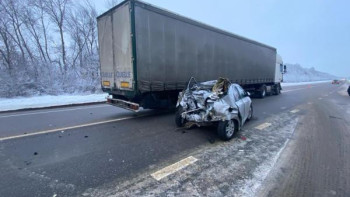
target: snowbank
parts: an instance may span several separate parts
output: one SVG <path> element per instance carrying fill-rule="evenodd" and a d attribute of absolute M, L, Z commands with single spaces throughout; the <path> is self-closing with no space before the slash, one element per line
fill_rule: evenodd
<path fill-rule="evenodd" d="M 49 96 L 45 96 L 23 97 L 17 97 L 9 99 L 7 98 L 0 98 L 0 111 L 5 111 L 22 109 L 37 108 L 66 105 L 77 104 L 89 103 L 98 102 L 102 102 L 106 100 L 105 98 L 108 94 L 90 94 L 88 95 L 71 95 Z"/>

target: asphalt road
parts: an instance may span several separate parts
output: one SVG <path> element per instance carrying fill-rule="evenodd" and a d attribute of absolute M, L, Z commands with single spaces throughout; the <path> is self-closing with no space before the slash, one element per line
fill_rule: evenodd
<path fill-rule="evenodd" d="M 346 92 L 347 85 L 342 88 L 333 90 L 337 94 L 330 94 L 326 92 L 316 100 L 303 106 L 304 113 L 301 115 L 292 140 L 290 142 L 285 149 L 279 160 L 276 164 L 273 171 L 266 180 L 266 184 L 259 193 L 263 196 L 350 196 L 350 98 Z"/>
<path fill-rule="evenodd" d="M 69 196 L 84 195 L 87 190 L 110 184 L 119 184 L 178 161 L 194 152 L 223 144 L 218 138 L 215 132 L 215 128 L 210 127 L 185 130 L 176 128 L 174 121 L 174 112 L 146 110 L 136 114 L 131 112 L 103 104 L 98 105 L 60 108 L 7 113 L 0 113 L 0 192 L 1 196 Z M 286 87 L 281 95 L 268 97 L 264 99 L 254 99 L 254 119 L 244 126 L 243 130 L 248 130 L 261 124 L 270 117 L 293 109 L 298 106 L 304 106 L 296 131 L 296 137 L 288 145 L 281 155 L 292 161 L 286 164 L 280 158 L 276 168 L 286 168 L 290 174 L 300 174 L 293 176 L 283 176 L 278 173 L 272 173 L 268 176 L 270 185 L 262 188 L 266 195 L 280 196 L 286 194 L 294 196 L 307 196 L 319 191 L 340 194 L 346 194 L 350 189 L 349 160 L 349 111 L 344 111 L 349 105 L 349 97 L 340 94 L 341 86 L 328 84 L 318 84 Z M 336 180 L 339 174 L 341 180 L 333 182 L 332 189 L 320 190 L 330 182 L 322 179 Z M 321 156 L 304 160 L 316 153 Z M 326 171 L 328 176 L 323 176 L 319 171 Z M 298 154 L 289 154 L 293 151 L 298 151 Z M 310 166 L 319 166 L 315 170 Z M 296 184 L 303 180 L 305 184 Z M 276 184 L 284 187 L 275 188 Z M 284 182 L 275 183 L 277 179 Z M 313 181 L 320 182 L 314 185 Z M 294 184 L 298 186 L 289 187 Z"/>

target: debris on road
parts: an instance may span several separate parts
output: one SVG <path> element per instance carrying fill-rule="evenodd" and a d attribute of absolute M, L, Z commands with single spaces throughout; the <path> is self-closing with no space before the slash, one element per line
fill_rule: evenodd
<path fill-rule="evenodd" d="M 244 141 L 248 139 L 244 136 L 241 136 L 241 139 Z"/>

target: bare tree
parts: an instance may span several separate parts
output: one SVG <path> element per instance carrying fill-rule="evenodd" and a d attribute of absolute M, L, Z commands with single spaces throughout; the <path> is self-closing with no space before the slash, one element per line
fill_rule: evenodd
<path fill-rule="evenodd" d="M 44 8 L 46 12 L 50 17 L 51 20 L 56 24 L 59 31 L 60 38 L 61 42 L 62 64 L 65 73 L 66 72 L 67 72 L 68 67 L 66 59 L 65 37 L 64 34 L 64 23 L 66 19 L 65 16 L 66 18 L 67 9 L 69 9 L 68 5 L 70 1 L 68 0 L 43 0 L 44 4 Z"/>
<path fill-rule="evenodd" d="M 23 16 L 23 20 L 25 25 L 27 29 L 34 41 L 36 47 L 39 53 L 40 59 L 46 62 L 48 62 L 47 61 L 44 49 L 40 38 L 40 33 L 39 35 L 38 29 L 40 30 L 38 23 L 38 18 L 36 15 L 35 11 L 32 6 L 28 6 L 24 11 Z"/>
<path fill-rule="evenodd" d="M 13 68 L 12 63 L 12 57 L 13 45 L 10 37 L 5 29 L 8 28 L 8 25 L 6 21 L 4 21 L 4 18 L 0 17 L 0 40 L 3 46 L 1 47 L 0 48 L 0 54 L 6 65 L 5 66 L 10 73 L 10 75 Z"/>
<path fill-rule="evenodd" d="M 90 2 L 90 0 L 79 1 L 63 0 L 0 0 L 0 97 L 7 96 L 31 95 L 38 93 L 56 94 L 60 92 L 70 93 L 68 92 L 95 90 L 99 85 L 98 73 L 99 69 L 98 59 L 97 28 L 96 20 L 97 14 L 95 7 Z M 55 43 L 56 37 L 59 41 Z"/>
<path fill-rule="evenodd" d="M 4 1 L 0 1 L 0 5 L 9 18 L 11 22 L 15 37 L 16 42 L 20 48 L 22 52 L 23 58 L 25 55 L 25 50 L 29 56 L 32 61 L 34 58 L 30 48 L 27 43 L 26 39 L 24 39 L 24 34 L 22 30 L 23 26 L 23 22 L 21 19 L 20 15 L 23 10 L 24 5 L 19 2 L 15 0 L 2 0 Z"/>
<path fill-rule="evenodd" d="M 39 18 L 40 28 L 42 32 L 42 34 L 44 41 L 44 46 L 46 57 L 50 62 L 52 62 L 51 57 L 49 53 L 48 38 L 47 32 L 48 30 L 48 26 L 46 21 L 45 20 L 45 12 L 44 5 L 45 7 L 44 0 L 33 0 L 32 3 L 35 8 L 36 6 L 38 16 Z"/>

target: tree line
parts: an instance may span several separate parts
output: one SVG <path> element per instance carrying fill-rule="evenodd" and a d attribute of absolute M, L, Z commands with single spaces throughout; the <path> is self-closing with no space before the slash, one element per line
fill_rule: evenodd
<path fill-rule="evenodd" d="M 49 94 L 57 94 L 83 92 L 92 92 L 99 91 L 99 68 L 98 57 L 97 26 L 96 22 L 97 12 L 95 7 L 87 0 L 83 1 L 63 0 L 0 0 L 0 97 L 28 96 L 32 95 Z"/>

